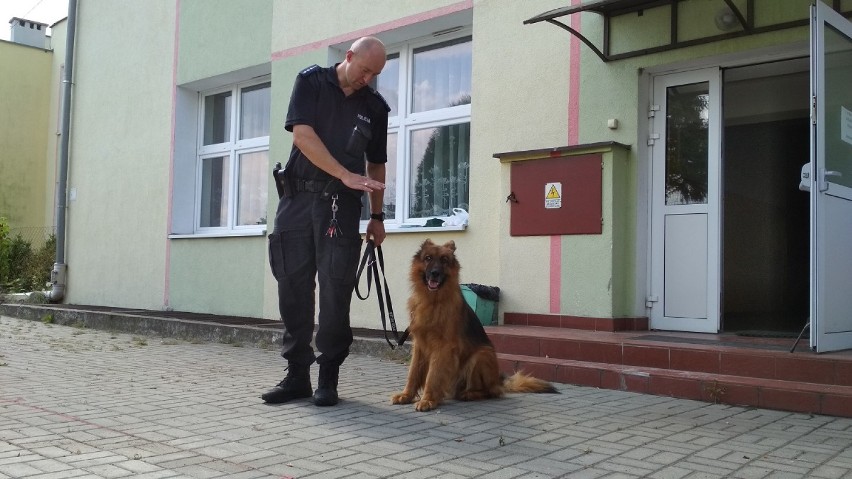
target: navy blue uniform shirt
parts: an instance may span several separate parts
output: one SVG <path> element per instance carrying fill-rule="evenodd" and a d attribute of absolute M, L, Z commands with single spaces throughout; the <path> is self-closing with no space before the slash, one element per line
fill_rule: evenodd
<path fill-rule="evenodd" d="M 348 170 L 361 175 L 365 174 L 365 158 L 372 163 L 387 163 L 387 127 L 389 107 L 379 93 L 369 87 L 363 87 L 347 97 L 341 88 L 337 77 L 336 66 L 324 68 L 314 65 L 301 71 L 296 79 L 291 97 L 285 125 L 286 130 L 292 132 L 295 125 L 310 125 L 334 158 Z M 315 166 L 293 145 L 287 167 L 294 177 L 317 180 L 328 180 L 332 177 Z"/>

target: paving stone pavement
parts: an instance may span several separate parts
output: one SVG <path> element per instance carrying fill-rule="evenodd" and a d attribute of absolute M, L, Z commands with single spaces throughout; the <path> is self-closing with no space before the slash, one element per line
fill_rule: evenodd
<path fill-rule="evenodd" d="M 110 332 L 0 316 L 0 479 L 113 478 L 486 478 L 800 478 L 852 478 L 852 421 L 848 419 L 736 407 L 625 392 L 558 384 L 559 394 L 512 394 L 503 399 L 468 403 L 450 401 L 428 414 L 415 412 L 412 406 L 392 406 L 388 398 L 405 384 L 406 364 L 365 355 L 351 355 L 342 368 L 339 390 L 342 400 L 336 407 L 317 408 L 306 399 L 275 406 L 263 404 L 258 396 L 282 378 L 284 362 L 276 350 L 247 345 L 202 342 Z"/>

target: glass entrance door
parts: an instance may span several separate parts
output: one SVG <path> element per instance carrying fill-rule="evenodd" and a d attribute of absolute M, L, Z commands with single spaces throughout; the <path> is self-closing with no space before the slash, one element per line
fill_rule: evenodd
<path fill-rule="evenodd" d="M 714 68 L 661 76 L 654 79 L 653 100 L 655 114 L 652 124 L 651 150 L 652 154 L 652 269 L 651 292 L 647 302 L 651 307 L 651 329 L 705 332 L 717 332 L 719 328 L 719 252 L 720 224 L 719 220 L 720 148 L 720 71 Z"/>
<path fill-rule="evenodd" d="M 811 347 L 819 353 L 852 348 L 852 260 L 852 250 L 849 246 L 852 235 L 852 24 L 820 1 L 811 9 L 811 55 L 812 67 L 811 96 L 813 103 L 812 153 L 810 178 L 811 210 Z"/>

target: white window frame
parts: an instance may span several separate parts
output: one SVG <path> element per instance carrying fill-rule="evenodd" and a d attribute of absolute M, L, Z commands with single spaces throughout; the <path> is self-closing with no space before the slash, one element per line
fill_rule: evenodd
<path fill-rule="evenodd" d="M 263 234 L 267 229 L 268 219 L 267 224 L 237 225 L 239 190 L 239 164 L 238 159 L 241 154 L 262 151 L 269 151 L 270 135 L 239 140 L 239 123 L 242 107 L 240 94 L 243 89 L 269 82 L 272 89 L 271 77 L 265 77 L 204 91 L 199 93 L 196 166 L 195 171 L 195 182 L 196 186 L 193 223 L 195 234 L 214 235 L 234 233 L 250 233 Z M 203 160 L 227 155 L 229 176 L 228 187 L 228 217 L 224 225 L 216 227 L 201 227 L 202 183 Z M 230 135 L 229 141 L 204 146 L 205 99 L 209 96 L 231 91 L 232 108 L 229 127 Z"/>
<path fill-rule="evenodd" d="M 430 36 L 387 46 L 387 55 L 399 54 L 399 73 L 398 84 L 401 92 L 398 99 L 397 114 L 388 118 L 388 134 L 397 134 L 397 158 L 388 158 L 389 162 L 396 161 L 395 218 L 388 218 L 385 222 L 388 231 L 414 226 L 423 226 L 431 217 L 446 220 L 448 216 L 436 216 L 425 218 L 408 218 L 411 200 L 410 183 L 412 164 L 409 157 L 410 147 L 409 133 L 417 130 L 471 122 L 471 104 L 413 113 L 409 113 L 413 100 L 412 62 L 415 49 L 466 37 L 472 37 L 472 29 L 468 27 L 440 37 Z M 464 229 L 466 225 L 437 227 L 436 230 Z M 415 231 L 423 231 L 422 227 Z M 364 220 L 362 227 L 367 224 Z"/>

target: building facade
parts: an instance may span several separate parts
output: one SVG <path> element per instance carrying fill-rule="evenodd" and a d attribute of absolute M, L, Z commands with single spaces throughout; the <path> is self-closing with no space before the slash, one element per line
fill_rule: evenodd
<path fill-rule="evenodd" d="M 0 107 L 0 215 L 7 219 L 14 235 L 21 235 L 24 239 L 42 241 L 46 233 L 52 232 L 56 158 L 59 85 L 56 69 L 60 66 L 56 59 L 57 50 L 50 44 L 51 38 L 45 35 L 46 25 L 13 18 L 10 22 L 12 41 L 0 41 L 0 95 L 3 99 Z"/>
<path fill-rule="evenodd" d="M 276 162 L 286 162 L 292 139 L 283 126 L 294 77 L 307 66 L 338 63 L 354 39 L 374 34 L 388 45 L 388 62 L 376 85 L 391 105 L 385 256 L 391 290 L 400 306 L 408 292 L 406 267 L 422 240 L 456 241 L 464 282 L 499 286 L 501 319 L 532 318 L 536 324 L 607 321 L 618 327 L 624 321 L 654 329 L 706 332 L 743 329 L 799 330 L 811 313 L 819 259 L 812 236 L 817 205 L 798 185 L 813 148 L 809 1 L 718 0 L 644 1 L 633 0 L 510 2 L 479 0 L 345 2 L 186 0 L 140 3 L 81 0 L 78 5 L 68 190 L 67 297 L 69 303 L 277 318 L 276 287 L 267 262 L 266 243 L 277 200 L 270 172 Z M 830 82 L 827 87 L 831 116 L 830 153 L 849 154 L 844 112 L 852 109 L 848 90 L 835 86 L 849 78 L 848 47 L 842 24 L 852 11 L 852 0 L 826 2 L 839 28 L 828 28 Z M 354 301 L 352 326 L 380 328 L 374 302 Z M 849 223 L 846 203 L 832 204 L 830 212 L 842 226 L 824 237 L 839 238 Z M 823 176 L 844 197 L 846 165 L 842 163 Z M 832 272 L 824 283 L 844 283 L 845 275 Z M 463 210 L 469 215 L 467 225 L 450 218 Z M 850 330 L 842 320 L 833 330 Z"/>

